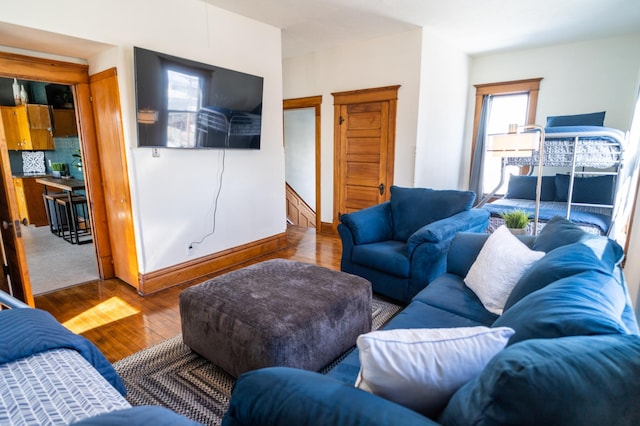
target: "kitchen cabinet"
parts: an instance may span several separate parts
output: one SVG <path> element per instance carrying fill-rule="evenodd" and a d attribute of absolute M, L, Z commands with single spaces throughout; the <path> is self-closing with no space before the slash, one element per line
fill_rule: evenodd
<path fill-rule="evenodd" d="M 74 109 L 62 109 L 52 108 L 53 116 L 53 133 L 54 137 L 62 137 L 77 136 L 78 134 L 75 111 Z"/>
<path fill-rule="evenodd" d="M 43 186 L 36 182 L 36 177 L 14 177 L 13 179 L 18 205 L 20 220 L 27 218 L 28 223 L 37 226 L 48 226 L 49 222 L 47 216 L 42 195 L 43 193 Z"/>
<path fill-rule="evenodd" d="M 14 107 L 1 107 L 2 118 L 7 144 L 7 148 L 11 150 L 55 150 L 53 138 L 51 119 L 49 112 L 49 107 L 45 105 L 28 104 Z"/>

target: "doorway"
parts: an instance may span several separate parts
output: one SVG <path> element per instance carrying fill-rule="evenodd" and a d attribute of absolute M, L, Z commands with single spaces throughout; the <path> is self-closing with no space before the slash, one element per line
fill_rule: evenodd
<path fill-rule="evenodd" d="M 320 229 L 320 110 L 322 96 L 309 97 L 283 100 L 283 124 L 284 132 L 287 223 L 296 226 L 315 228 L 318 233 Z"/>
<path fill-rule="evenodd" d="M 71 86 L 0 76 L 0 103 L 4 114 L 3 127 L 6 139 L 8 156 L 11 174 L 16 193 L 20 220 L 25 221 L 22 226 L 22 235 L 33 295 L 39 295 L 74 285 L 99 279 L 95 249 L 91 239 L 83 239 L 83 244 L 73 243 L 71 227 L 56 200 L 43 200 L 44 187 L 37 179 L 61 173 L 64 181 L 84 181 L 84 175 L 80 135 L 78 130 Z M 25 126 L 17 120 L 11 120 L 12 115 L 20 114 L 24 111 L 32 133 L 41 131 L 34 129 L 34 111 L 37 111 L 44 131 L 38 134 L 40 144 L 24 148 L 21 137 Z M 90 204 L 84 203 L 81 215 L 74 215 L 82 220 L 83 233 L 91 235 Z M 75 196 L 86 200 L 86 190 L 74 191 Z M 16 98 L 18 86 L 23 98 Z M 78 205 L 70 208 L 78 209 Z"/>
<path fill-rule="evenodd" d="M 393 183 L 395 143 L 395 129 L 398 85 L 379 88 L 334 93 L 334 151 L 335 155 L 334 166 L 335 171 L 334 186 L 334 207 L 333 228 L 337 227 L 337 222 L 341 214 L 348 213 L 378 204 L 390 198 L 390 187 Z"/>

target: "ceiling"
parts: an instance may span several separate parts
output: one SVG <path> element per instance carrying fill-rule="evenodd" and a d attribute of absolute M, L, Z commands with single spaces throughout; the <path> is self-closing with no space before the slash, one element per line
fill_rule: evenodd
<path fill-rule="evenodd" d="M 636 0 L 265 0 L 202 0 L 208 3 L 282 29 L 283 57 L 291 57 L 337 46 L 347 42 L 355 42 L 407 31 L 420 27 L 426 27 L 449 41 L 463 51 L 472 55 L 611 37 L 640 32 L 640 1 Z"/>

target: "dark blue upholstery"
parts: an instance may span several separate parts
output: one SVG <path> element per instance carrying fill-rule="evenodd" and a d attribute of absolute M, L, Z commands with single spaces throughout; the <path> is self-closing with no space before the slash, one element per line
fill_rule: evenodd
<path fill-rule="evenodd" d="M 547 118 L 546 127 L 554 127 L 577 126 L 604 126 L 605 111 L 591 113 L 571 115 L 557 116 L 548 116 Z"/>
<path fill-rule="evenodd" d="M 341 271 L 361 276 L 371 281 L 373 291 L 407 304 L 415 294 L 444 272 L 446 267 L 446 255 L 451 239 L 459 231 L 484 232 L 488 225 L 489 212 L 471 208 L 476 195 L 469 191 L 437 190 L 422 188 L 403 188 L 392 186 L 390 201 L 349 214 L 342 215 L 338 229 L 342 242 Z"/>
<path fill-rule="evenodd" d="M 518 237 L 527 245 L 549 252 L 519 280 L 502 316 L 498 317 L 485 309 L 480 301 L 464 283 L 464 278 L 488 238 L 486 234 L 458 232 L 448 246 L 446 272 L 416 294 L 411 303 L 385 325 L 384 329 L 469 327 L 482 325 L 509 326 L 516 330 L 507 348 L 494 357 L 479 375 L 459 388 L 437 420 L 444 425 L 635 425 L 640 424 L 640 336 L 621 268 L 622 249 L 606 237 L 589 235 L 562 217 L 549 222 L 538 237 Z M 225 425 L 287 424 L 325 425 L 394 424 L 433 424 L 423 417 L 405 417 L 406 412 L 373 395 L 364 396 L 353 385 L 360 369 L 359 353 L 356 348 L 325 376 L 315 373 L 275 369 L 254 371 L 248 378 L 241 377 L 232 395 L 231 408 L 225 419 Z"/>
<path fill-rule="evenodd" d="M 522 425 L 573 426 L 596 425 L 637 425 L 640 419 L 640 405 L 638 401 L 640 390 L 640 337 L 636 335 L 613 335 L 609 336 L 585 336 L 530 340 L 510 346 L 495 357 L 478 377 L 465 384 L 452 398 L 439 420 L 443 425 Z"/>

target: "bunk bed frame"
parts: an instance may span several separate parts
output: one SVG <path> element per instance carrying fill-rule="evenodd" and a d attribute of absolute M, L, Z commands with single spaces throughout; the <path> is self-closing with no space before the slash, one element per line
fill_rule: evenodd
<path fill-rule="evenodd" d="M 624 173 L 625 153 L 627 134 L 619 130 L 600 126 L 564 126 L 546 129 L 543 151 L 543 168 L 553 168 L 566 174 L 556 174 L 556 185 L 560 181 L 567 186 L 566 199 L 541 203 L 541 210 L 546 213 L 540 219 L 542 223 L 550 219 L 550 215 L 558 214 L 575 221 L 588 232 L 610 235 L 614 229 L 622 198 L 626 196 L 626 192 L 621 189 L 628 187 L 629 174 Z M 609 202 L 583 202 L 576 190 L 576 183 L 584 189 L 586 182 L 582 178 L 611 176 L 611 196 Z M 535 200 L 501 198 L 484 205 L 492 214 L 490 227 L 494 228 L 503 223 L 498 212 L 517 208 L 529 211 L 534 209 Z M 501 181 L 496 190 L 501 186 L 505 178 L 505 166 L 528 167 L 529 176 L 533 174 L 539 162 L 539 152 L 535 150 L 530 157 L 504 157 L 502 163 Z M 480 206 L 495 194 L 495 190 L 481 201 Z"/>

